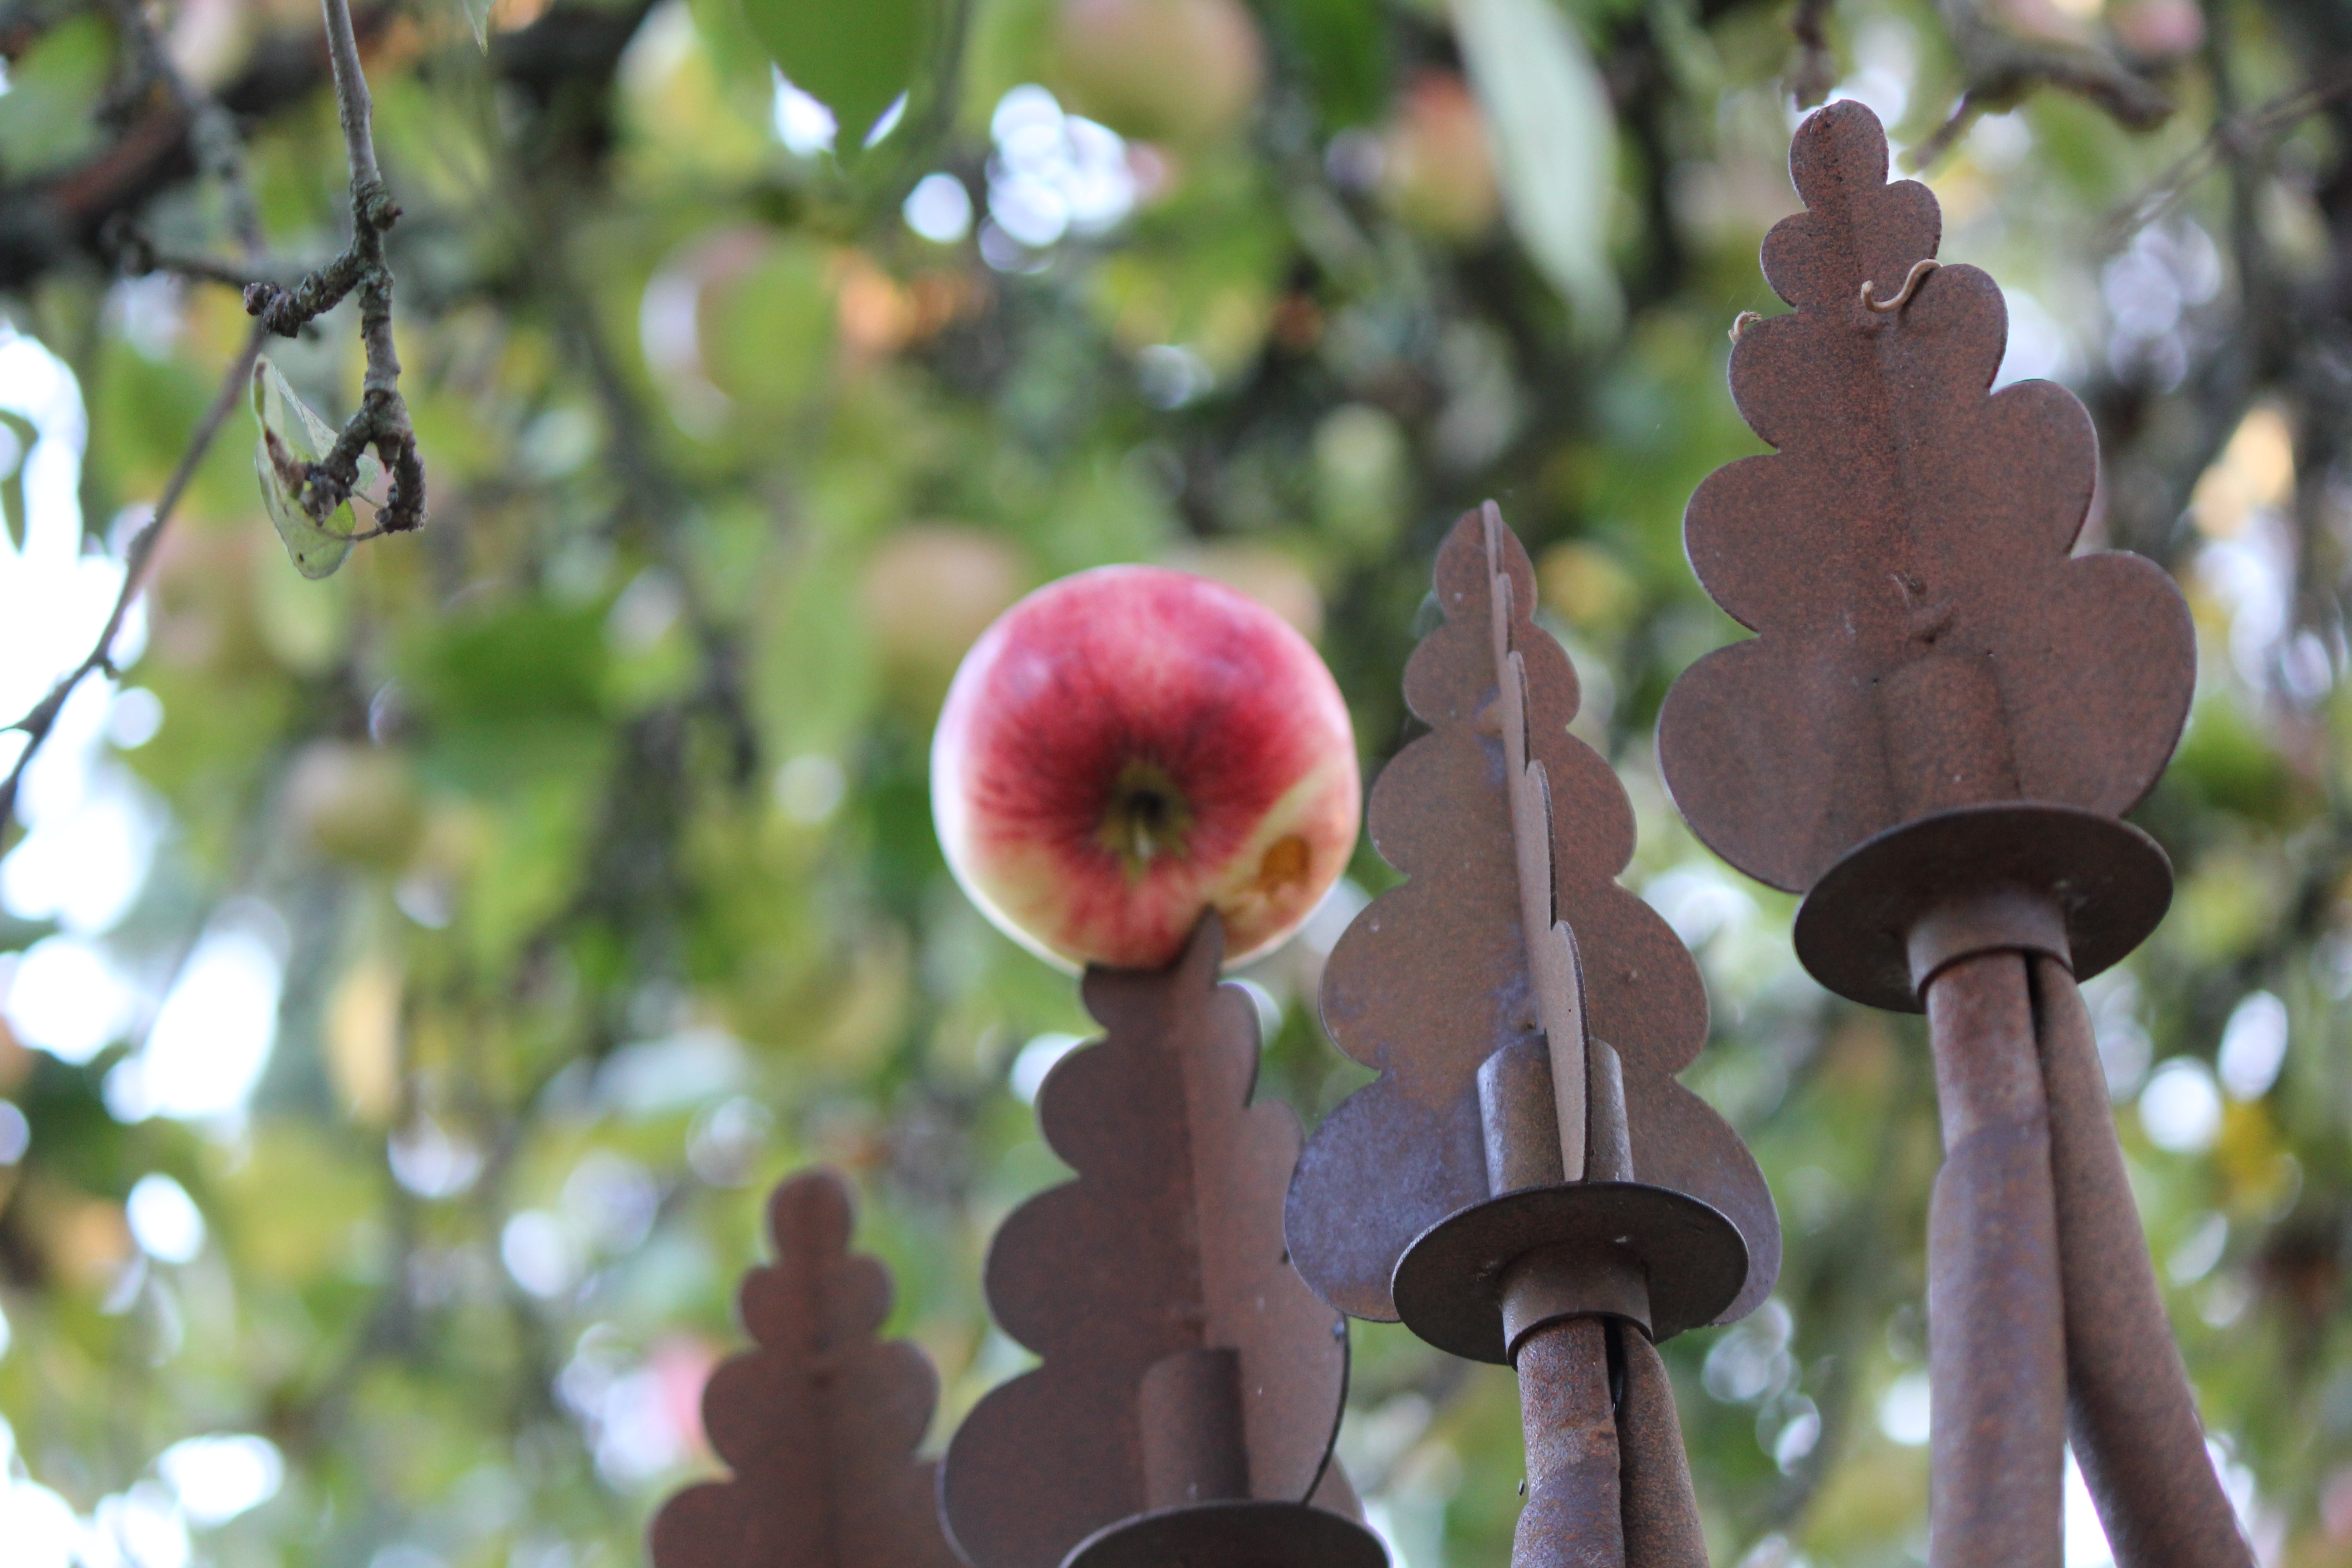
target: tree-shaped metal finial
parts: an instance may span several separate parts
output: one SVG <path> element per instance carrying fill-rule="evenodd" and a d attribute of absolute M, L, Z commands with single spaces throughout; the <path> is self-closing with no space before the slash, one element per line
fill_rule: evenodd
<path fill-rule="evenodd" d="M 1631 807 L 1605 761 L 1567 733 L 1579 697 L 1567 655 L 1531 620 L 1535 578 L 1524 552 L 1492 506 L 1461 519 L 1439 552 L 1435 588 L 1446 619 L 1418 647 L 1405 675 L 1408 703 L 1432 729 L 1389 763 L 1370 798 L 1373 841 L 1409 880 L 1374 900 L 1342 936 L 1325 972 L 1322 1015 L 1336 1044 L 1382 1076 L 1338 1107 L 1309 1142 L 1290 1193 L 1286 1230 L 1298 1270 L 1327 1300 L 1363 1318 L 1398 1319 L 1442 1349 L 1518 1366 L 1530 1454 L 1529 1497 L 1515 1560 L 1523 1567 L 1647 1551 L 1646 1563 L 1703 1562 L 1672 1405 L 1650 1340 L 1744 1313 L 1763 1299 L 1777 1274 L 1780 1238 L 1769 1192 L 1737 1135 L 1675 1079 L 1706 1038 L 1705 995 L 1692 960 L 1654 911 L 1614 881 L 1634 847 Z M 1627 1392 L 1612 1399 L 1612 1363 Z"/>
<path fill-rule="evenodd" d="M 2123 1568 L 2251 1562 L 2211 1467 L 2137 1225 L 2077 980 L 2121 958 L 2156 926 L 2170 898 L 2169 865 L 2152 840 L 2116 819 L 2151 787 L 2180 731 L 2193 687 L 2194 637 L 2180 596 L 2158 568 L 2126 553 L 2070 554 L 2092 496 L 2097 456 L 2088 416 L 2063 388 L 2035 381 L 1990 391 L 2005 344 L 1999 288 L 1977 268 L 1935 264 L 1940 215 L 1924 185 L 1886 180 L 1887 146 L 1876 118 L 1850 100 L 1821 110 L 1798 130 L 1790 166 L 1807 210 L 1777 225 L 1763 247 L 1765 273 L 1795 312 L 1748 325 L 1732 351 L 1731 386 L 1743 416 L 1778 451 L 1720 468 L 1694 496 L 1685 524 L 1692 564 L 1716 601 L 1759 635 L 1699 660 L 1670 691 L 1660 721 L 1660 758 L 1676 802 L 1703 840 L 1759 879 L 1807 893 L 1794 931 L 1799 957 L 1830 988 L 1877 1006 L 1927 1011 L 1948 1151 L 1930 1215 L 1928 1316 L 1934 1410 L 1930 1560 L 1938 1568 L 2059 1563 L 2063 1449 L 2069 1431 Z"/>
<path fill-rule="evenodd" d="M 654 1521 L 651 1548 L 654 1568 L 959 1568 L 938 1521 L 933 1463 L 913 1458 L 937 1402 L 937 1376 L 920 1351 L 908 1342 L 875 1339 L 890 1306 L 892 1285 L 882 1264 L 848 1251 L 853 1218 L 849 1189 L 837 1173 L 821 1169 L 792 1177 L 775 1188 L 767 1209 L 776 1262 L 749 1271 L 740 1291 L 740 1316 L 759 1347 L 719 1366 L 704 1392 L 704 1424 L 713 1447 L 733 1469 L 733 1479 L 692 1486 L 667 1501 Z"/>
<path fill-rule="evenodd" d="M 960 1551 L 977 1568 L 1141 1568 L 1181 1560 L 1270 1568 L 1385 1568 L 1378 1540 L 1339 1511 L 1353 1506 L 1328 1458 L 1344 1397 L 1348 1351 L 1343 1320 L 1307 1291 L 1284 1257 L 1280 1203 L 1299 1143 L 1296 1121 L 1280 1104 L 1250 1104 L 1258 1047 L 1255 1009 L 1241 990 L 1216 983 L 1223 933 L 1212 913 L 1171 967 L 1154 973 L 1089 969 L 1082 994 L 1108 1037 L 1064 1058 L 1047 1078 L 1037 1100 L 1045 1139 L 1079 1176 L 1030 1201 L 1005 1221 L 987 1260 L 987 1296 L 1004 1331 L 1043 1357 L 1043 1364 L 984 1396 L 951 1441 L 940 1489 L 945 1514 Z"/>
<path fill-rule="evenodd" d="M 1759 880 L 1794 891 L 1811 889 L 1857 844 L 1933 814 L 1943 817 L 1934 845 L 1898 850 L 1831 925 L 1800 933 L 1801 950 L 1825 984 L 1879 1005 L 1916 1007 L 1906 961 L 1883 928 L 1909 918 L 1921 851 L 1939 864 L 1990 854 L 2030 880 L 2069 879 L 2063 934 L 2079 976 L 2120 958 L 2160 919 L 2168 877 L 2151 845 L 2111 823 L 2152 786 L 2181 730 L 2192 689 L 2194 635 L 2178 592 L 2147 560 L 2117 552 L 2069 558 L 2096 481 L 2096 443 L 2087 415 L 2063 387 L 2032 380 L 1990 393 L 2006 339 L 2000 288 L 1974 267 L 1935 267 L 1941 216 L 1925 185 L 1887 180 L 1885 139 L 1870 110 L 1849 102 L 1819 112 L 1798 132 L 1790 169 L 1807 210 L 1778 225 L 1763 247 L 1766 276 L 1796 310 L 1748 326 L 1732 351 L 1732 392 L 1747 421 L 1778 450 L 1718 469 L 1691 500 L 1685 531 L 1692 566 L 1716 602 L 1760 635 L 1708 655 L 1675 683 L 1660 718 L 1659 753 L 1677 805 L 1707 845 Z M 2024 802 L 2040 810 L 2039 830 L 1968 820 L 1964 809 Z"/>

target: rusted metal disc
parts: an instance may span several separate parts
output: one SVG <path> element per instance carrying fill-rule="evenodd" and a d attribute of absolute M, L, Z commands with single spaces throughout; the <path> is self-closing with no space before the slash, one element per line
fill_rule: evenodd
<path fill-rule="evenodd" d="M 1808 972 L 1830 991 L 1872 1006 L 1916 1014 L 1924 1009 L 1913 984 L 1908 944 L 1912 929 L 1938 908 L 2012 889 L 2051 897 L 2063 920 L 2071 968 L 2079 982 L 2124 958 L 2154 930 L 2168 908 L 2172 887 L 2170 862 L 2157 843 L 2138 828 L 2093 811 L 2049 804 L 1996 803 L 1950 809 L 1888 829 L 1857 845 L 1825 872 L 1800 906 L 1793 932 L 1795 952 Z"/>
<path fill-rule="evenodd" d="M 1519 1190 L 1465 1207 L 1425 1230 L 1402 1254 L 1391 1289 L 1402 1321 L 1423 1340 L 1456 1356 L 1498 1364 L 1507 1363 L 1502 1301 L 1503 1276 L 1511 1264 L 1539 1247 L 1622 1247 L 1640 1263 L 1647 1274 L 1651 1337 L 1654 1342 L 1716 1320 L 1739 1294 L 1748 1271 L 1748 1250 L 1737 1227 L 1713 1206 L 1680 1192 L 1640 1183 L 1589 1182 Z"/>
<path fill-rule="evenodd" d="M 1388 1556 L 1379 1539 L 1366 1528 L 1337 1513 L 1301 1503 L 1259 1500 L 1219 1500 L 1142 1514 L 1107 1527 L 1086 1538 L 1064 1561 L 1062 1568 L 1388 1568 Z"/>

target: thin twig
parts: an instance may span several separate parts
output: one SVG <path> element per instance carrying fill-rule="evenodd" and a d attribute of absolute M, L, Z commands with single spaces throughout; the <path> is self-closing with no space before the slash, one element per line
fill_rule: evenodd
<path fill-rule="evenodd" d="M 2344 67 L 2241 115 L 2219 117 L 2206 137 L 2146 192 L 2109 220 L 2106 248 L 2113 248 L 2175 207 L 2189 189 L 2229 154 L 2249 155 L 2267 149 L 2307 118 L 2352 93 L 2352 67 Z"/>
<path fill-rule="evenodd" d="M 1790 25 L 1799 47 L 1799 60 L 1790 79 L 1790 89 L 1800 107 L 1811 108 L 1822 102 L 1837 81 L 1836 60 L 1826 38 L 1826 21 L 1832 0 L 1799 0 Z"/>
<path fill-rule="evenodd" d="M 372 96 L 363 73 L 347 0 L 322 0 L 322 12 L 338 98 L 339 120 L 344 137 L 356 205 L 369 191 L 381 197 L 383 183 L 372 138 Z"/>
<path fill-rule="evenodd" d="M 321 0 L 351 179 L 353 238 L 345 252 L 289 289 L 257 282 L 246 290 L 245 306 L 270 332 L 291 337 L 308 322 L 354 293 L 358 299 L 366 365 L 361 402 L 323 458 L 307 467 L 300 504 L 321 522 L 350 499 L 357 482 L 362 453 L 373 447 L 391 478 L 381 531 L 404 532 L 421 527 L 425 520 L 425 476 L 407 408 L 399 390 L 400 366 L 393 333 L 393 276 L 384 250 L 384 235 L 402 215 L 383 180 L 372 137 L 372 100 L 359 56 L 348 0 Z"/>
<path fill-rule="evenodd" d="M 246 167 L 243 145 L 229 114 L 211 94 L 189 80 L 173 59 L 147 14 L 142 0 L 109 0 L 110 8 L 130 43 L 144 79 L 160 84 L 175 107 L 188 119 L 188 142 L 200 171 L 218 182 L 231 230 L 248 266 L 258 263 L 267 251 L 264 234 Z"/>
<path fill-rule="evenodd" d="M 82 680 L 93 673 L 115 674 L 110 652 L 131 603 L 142 589 L 157 546 L 198 466 L 232 410 L 240 403 L 266 334 L 257 324 L 166 483 L 152 516 L 133 538 L 127 552 L 122 584 L 103 628 L 91 649 L 28 713 L 6 728 L 26 733 L 27 742 L 0 785 L 0 826 L 12 816 L 22 776 L 50 734 L 64 706 Z"/>
<path fill-rule="evenodd" d="M 2038 87 L 2053 87 L 2086 99 L 2128 130 L 2147 131 L 2169 117 L 2174 108 L 2170 99 L 2109 53 L 2094 46 L 2040 41 L 2020 37 L 1991 18 L 1981 0 L 1941 0 L 1950 36 L 1965 72 L 1965 89 L 1947 121 L 1903 159 L 1906 169 L 1927 169 L 1956 145 L 1980 115 L 2011 109 Z"/>
<path fill-rule="evenodd" d="M 621 515 L 641 526 L 681 594 L 684 616 L 701 654 L 704 681 L 700 696 L 728 735 L 731 774 L 739 785 L 748 784 L 758 771 L 760 747 L 745 687 L 740 637 L 723 624 L 712 605 L 681 525 L 693 510 L 688 495 L 649 437 L 657 421 L 638 401 L 570 263 L 566 208 L 519 189 L 516 209 L 526 216 L 528 239 L 538 260 L 532 274 L 558 330 L 583 371 L 603 415 L 607 463 L 622 491 Z"/>
<path fill-rule="evenodd" d="M 608 451 L 614 472 L 621 480 L 626 509 L 644 527 L 679 590 L 687 619 L 703 657 L 705 683 L 703 694 L 729 733 L 731 771 L 740 784 L 756 774 L 760 749 L 744 688 L 740 641 L 715 615 L 677 523 L 690 510 L 677 481 L 645 437 L 653 422 L 628 385 L 562 256 L 560 234 L 541 264 L 541 275 L 604 416 Z"/>
<path fill-rule="evenodd" d="M 127 276 L 139 277 L 159 272 L 194 280 L 218 284 L 242 291 L 261 280 L 258 268 L 183 252 L 157 245 L 144 228 L 125 215 L 118 214 L 104 225 L 99 237 L 100 247 Z"/>

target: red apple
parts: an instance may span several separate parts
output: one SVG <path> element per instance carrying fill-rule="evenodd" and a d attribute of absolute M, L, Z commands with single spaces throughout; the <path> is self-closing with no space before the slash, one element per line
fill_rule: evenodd
<path fill-rule="evenodd" d="M 1205 909 L 1223 915 L 1228 955 L 1236 962 L 1269 949 L 1298 927 L 1339 875 L 1354 846 L 1360 817 L 1360 782 L 1351 726 L 1335 681 L 1307 640 L 1268 608 L 1216 582 L 1161 567 L 1109 565 L 1052 583 L 1013 605 L 971 647 L 952 682 L 934 739 L 931 787 L 938 831 L 950 865 L 967 893 L 1010 936 L 1054 963 L 1149 969 L 1171 963 Z"/>

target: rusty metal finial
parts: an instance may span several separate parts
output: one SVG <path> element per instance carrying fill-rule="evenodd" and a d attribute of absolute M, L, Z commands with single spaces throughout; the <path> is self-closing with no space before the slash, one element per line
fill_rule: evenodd
<path fill-rule="evenodd" d="M 1348 1354 L 1344 1321 L 1307 1289 L 1284 1258 L 1280 1197 L 1299 1145 L 1297 1121 L 1278 1103 L 1250 1104 L 1259 1049 L 1255 1009 L 1240 989 L 1217 984 L 1223 930 L 1212 912 L 1171 967 L 1153 973 L 1089 969 L 1082 994 L 1108 1036 L 1057 1063 L 1037 1098 L 1045 1137 L 1079 1176 L 1028 1202 L 1005 1222 L 988 1255 L 986 1295 L 1004 1331 L 1042 1356 L 1044 1364 L 984 1396 L 951 1441 L 941 1480 L 942 1509 L 961 1553 L 976 1568 L 1148 1568 L 1177 1561 L 1311 1568 L 1385 1568 L 1385 1552 L 1352 1516 L 1355 1503 L 1329 1455 L 1344 1398 Z"/>
<path fill-rule="evenodd" d="M 1536 583 L 1525 553 L 1492 504 L 1461 518 L 1439 553 L 1435 588 L 1446 619 L 1418 647 L 1405 673 L 1408 704 L 1432 728 L 1387 765 L 1370 802 L 1374 844 L 1410 879 L 1374 900 L 1340 938 L 1324 973 L 1322 1014 L 1336 1044 L 1381 1076 L 1338 1107 L 1308 1142 L 1291 1188 L 1286 1230 L 1298 1271 L 1323 1298 L 1355 1316 L 1403 1322 L 1441 1349 L 1518 1367 L 1530 1446 L 1530 1489 L 1515 1561 L 1526 1566 L 1643 1549 L 1645 1562 L 1690 1562 L 1697 1536 L 1672 1405 L 1651 1341 L 1747 1312 L 1768 1293 L 1777 1272 L 1780 1237 L 1769 1192 L 1736 1133 L 1674 1078 L 1706 1039 L 1706 999 L 1694 963 L 1659 916 L 1615 880 L 1634 847 L 1631 806 L 1605 761 L 1567 733 L 1579 694 L 1566 653 L 1531 620 Z M 1612 1401 L 1612 1345 L 1628 1393 Z"/>
<path fill-rule="evenodd" d="M 1978 268 L 1934 263 L 1941 216 L 1926 186 L 1887 180 L 1887 146 L 1875 116 L 1851 100 L 1821 110 L 1797 131 L 1790 170 L 1807 209 L 1774 227 L 1762 252 L 1766 276 L 1795 310 L 1741 331 L 1731 353 L 1732 393 L 1749 425 L 1778 450 L 1719 468 L 1693 497 L 1685 523 L 1691 564 L 1714 599 L 1759 636 L 1713 653 L 1684 673 L 1663 706 L 1658 752 L 1675 802 L 1702 839 L 1750 876 L 1805 894 L 1793 933 L 1799 957 L 1821 983 L 1859 1002 L 1927 1014 L 1947 1150 L 1930 1215 L 1928 1312 L 1933 1426 L 1930 1563 L 1940 1568 L 2060 1563 L 2062 1454 L 2069 1431 L 2123 1568 L 2249 1564 L 2251 1558 L 2214 1476 L 2138 1227 L 2077 981 L 2123 957 L 2156 926 L 2170 898 L 2170 867 L 2154 842 L 2119 819 L 2155 783 L 2182 728 L 2194 683 L 2193 630 L 2177 589 L 2153 563 L 2120 552 L 2072 556 L 2096 479 L 2095 439 L 2086 413 L 2064 388 L 2034 380 L 1990 392 L 2006 339 L 2000 290 Z"/>
<path fill-rule="evenodd" d="M 913 1458 L 937 1403 L 937 1374 L 917 1346 L 874 1337 L 889 1309 L 893 1286 L 882 1264 L 847 1250 L 854 1215 L 847 1184 L 831 1170 L 815 1170 L 787 1179 L 771 1194 L 767 1219 L 777 1261 L 747 1272 L 739 1299 L 742 1321 L 761 1348 L 729 1359 L 711 1377 L 702 1399 L 704 1426 L 713 1447 L 733 1469 L 733 1479 L 688 1487 L 664 1505 L 651 1529 L 654 1568 L 959 1568 L 938 1521 L 933 1464 Z"/>
<path fill-rule="evenodd" d="M 1941 216 L 1924 184 L 1887 181 L 1885 135 L 1867 109 L 1848 102 L 1821 110 L 1798 131 L 1790 169 L 1808 209 L 1777 226 L 1763 247 L 1766 276 L 1796 310 L 1750 325 L 1731 353 L 1732 393 L 1748 422 L 1778 450 L 1718 469 L 1691 500 L 1685 531 L 1692 566 L 1716 602 L 1759 636 L 1708 655 L 1675 684 L 1660 717 L 1659 756 L 1677 805 L 1703 841 L 1760 881 L 1814 894 L 1799 931 L 1800 956 L 1830 988 L 1880 1006 L 1919 1008 L 1914 963 L 1943 959 L 1951 941 L 1915 955 L 1890 932 L 1919 922 L 1920 867 L 1979 859 L 1987 887 L 2063 885 L 2032 943 L 2086 976 L 2130 951 L 2164 912 L 2169 873 L 2154 844 L 2116 820 L 2153 785 L 2184 723 L 2193 679 L 2193 633 L 2181 598 L 2159 568 L 2122 552 L 2069 557 L 2096 480 L 2095 440 L 2086 414 L 2063 387 L 2032 380 L 1990 394 L 2005 340 L 2000 288 L 1979 268 L 1935 263 Z M 1883 834 L 1872 855 L 1848 854 Z"/>

